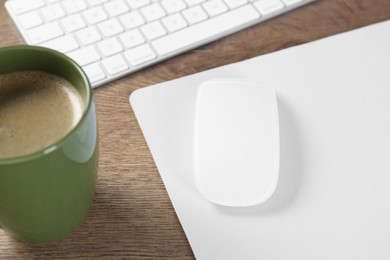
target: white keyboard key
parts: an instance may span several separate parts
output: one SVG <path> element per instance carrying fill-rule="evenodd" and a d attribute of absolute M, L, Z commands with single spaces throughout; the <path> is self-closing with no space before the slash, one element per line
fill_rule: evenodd
<path fill-rule="evenodd" d="M 127 0 L 127 2 L 131 8 L 132 10 L 137 9 L 143 6 L 145 6 L 149 4 L 150 2 L 150 0 Z"/>
<path fill-rule="evenodd" d="M 144 38 L 138 30 L 139 29 L 133 29 L 133 30 L 120 34 L 119 37 L 122 42 L 126 48 L 131 48 L 136 46 L 145 42 L 145 40 Z"/>
<path fill-rule="evenodd" d="M 200 6 L 195 6 L 188 9 L 187 9 L 182 12 L 184 17 L 185 17 L 189 24 L 194 24 L 207 19 L 208 17 L 207 15 Z"/>
<path fill-rule="evenodd" d="M 13 0 L 15 1 L 7 1 L 6 3 L 7 7 L 9 7 L 12 12 L 16 14 L 21 14 L 26 12 L 31 11 L 37 8 L 41 7 L 45 5 L 45 2 L 42 0 L 28 0 L 20 1 L 22 0 L 17 1 Z"/>
<path fill-rule="evenodd" d="M 283 0 L 284 3 L 288 6 L 296 4 L 301 2 L 304 0 Z"/>
<path fill-rule="evenodd" d="M 121 52 L 123 49 L 120 43 L 113 37 L 102 41 L 97 44 L 98 47 L 101 52 L 104 56 L 110 56 L 117 53 Z"/>
<path fill-rule="evenodd" d="M 87 0 L 87 2 L 90 6 L 94 6 L 102 4 L 110 0 Z"/>
<path fill-rule="evenodd" d="M 40 17 L 36 11 L 33 11 L 20 15 L 18 19 L 20 23 L 24 29 L 29 29 L 33 27 L 37 26 L 43 23 L 42 19 Z"/>
<path fill-rule="evenodd" d="M 93 24 L 106 20 L 108 17 L 102 7 L 98 6 L 96 7 L 94 7 L 83 12 L 83 14 L 85 18 L 89 24 Z"/>
<path fill-rule="evenodd" d="M 233 9 L 237 7 L 241 6 L 245 4 L 247 4 L 248 1 L 246 0 L 225 0 L 225 2 L 228 6 L 229 8 Z"/>
<path fill-rule="evenodd" d="M 83 67 L 83 69 L 86 74 L 88 78 L 91 83 L 94 83 L 105 78 L 106 78 L 106 76 L 104 72 L 98 63 L 93 63 L 89 65 Z"/>
<path fill-rule="evenodd" d="M 79 48 L 79 45 L 72 35 L 68 34 L 69 35 L 62 36 L 53 40 L 46 42 L 42 43 L 41 46 L 53 49 L 63 53 L 65 53 L 76 49 Z"/>
<path fill-rule="evenodd" d="M 259 0 L 255 2 L 254 1 L 254 5 L 262 15 L 267 15 L 284 8 L 284 6 L 282 2 L 278 0 Z"/>
<path fill-rule="evenodd" d="M 125 27 L 127 29 L 131 29 L 139 26 L 145 23 L 145 21 L 142 17 L 140 13 L 138 11 L 135 11 L 128 13 L 121 16 L 119 18 L 122 23 Z"/>
<path fill-rule="evenodd" d="M 217 16 L 214 18 L 179 31 L 156 40 L 152 42 L 153 46 L 160 55 L 164 55 L 176 51 L 194 44 L 194 38 L 197 41 L 201 41 L 213 36 L 220 34 L 222 35 L 237 27 L 250 22 L 258 18 L 259 16 L 258 12 L 253 7 L 248 5 L 234 10 L 225 15 Z"/>
<path fill-rule="evenodd" d="M 182 10 L 186 8 L 186 4 L 182 1 L 184 0 L 164 0 L 160 2 L 162 3 L 161 4 L 167 12 L 167 13 L 171 14 Z"/>
<path fill-rule="evenodd" d="M 173 32 L 183 28 L 187 26 L 187 24 L 183 17 L 178 13 L 169 16 L 162 19 L 162 22 L 167 29 L 171 32 Z"/>
<path fill-rule="evenodd" d="M 86 3 L 82 0 L 64 0 L 62 3 L 66 11 L 70 14 L 78 12 L 83 10 L 87 8 L 87 7 Z"/>
<path fill-rule="evenodd" d="M 60 4 L 56 3 L 58 4 L 54 4 L 46 6 L 41 9 L 41 12 L 44 18 L 48 21 L 52 21 L 65 16 L 65 13 Z"/>
<path fill-rule="evenodd" d="M 81 66 L 83 66 L 96 61 L 100 59 L 101 58 L 100 56 L 94 47 L 95 46 L 90 46 L 80 49 L 76 50 L 72 52 L 68 53 L 68 56 L 74 60 Z"/>
<path fill-rule="evenodd" d="M 104 36 L 109 37 L 119 33 L 123 31 L 123 28 L 117 20 L 118 19 L 113 18 L 112 19 L 102 22 L 99 24 L 98 25 L 99 29 L 100 29 Z"/>
<path fill-rule="evenodd" d="M 114 75 L 121 72 L 126 70 L 129 68 L 126 62 L 122 57 L 120 54 L 119 54 L 103 60 L 102 63 L 104 67 L 110 75 Z"/>
<path fill-rule="evenodd" d="M 76 32 L 77 37 L 80 41 L 82 44 L 87 45 L 99 41 L 101 38 L 101 36 L 97 30 L 93 27 L 88 27 L 86 28 Z"/>
<path fill-rule="evenodd" d="M 136 47 L 125 52 L 125 56 L 130 63 L 131 65 L 136 66 L 156 58 L 156 56 L 152 49 L 146 44 L 143 44 L 143 45 Z"/>
<path fill-rule="evenodd" d="M 162 25 L 157 21 L 151 23 L 149 23 L 141 27 L 141 31 L 143 32 L 147 39 L 152 40 L 157 38 L 166 34 L 166 32 Z"/>
<path fill-rule="evenodd" d="M 75 14 L 66 17 L 61 20 L 61 22 L 65 30 L 69 31 L 67 32 L 72 32 L 85 27 L 86 25 L 85 23 L 79 14 Z"/>
<path fill-rule="evenodd" d="M 144 17 L 149 21 L 153 21 L 162 17 L 165 16 L 165 12 L 162 8 L 158 3 L 154 3 L 141 9 L 141 12 Z"/>
<path fill-rule="evenodd" d="M 111 1 L 103 5 L 110 16 L 116 16 L 124 13 L 128 11 L 129 11 L 129 9 L 123 0 L 113 0 L 115 1 Z"/>
<path fill-rule="evenodd" d="M 220 0 L 211 0 L 203 4 L 203 6 L 210 17 L 226 12 L 228 9 L 226 5 Z"/>
<path fill-rule="evenodd" d="M 207 0 L 185 0 L 188 6 L 192 6 L 197 5 L 206 1 Z"/>
<path fill-rule="evenodd" d="M 31 44 L 37 44 L 53 39 L 62 35 L 63 35 L 63 32 L 57 22 L 50 22 L 52 23 L 47 23 L 31 29 L 27 31 L 28 38 L 30 39 Z"/>

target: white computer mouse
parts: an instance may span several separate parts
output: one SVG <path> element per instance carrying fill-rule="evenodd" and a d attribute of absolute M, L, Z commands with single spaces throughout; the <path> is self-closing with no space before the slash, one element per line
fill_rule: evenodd
<path fill-rule="evenodd" d="M 213 203 L 226 206 L 241 207 L 256 205 L 265 201 L 272 195 L 277 185 L 279 173 L 279 131 L 277 101 L 274 90 L 270 87 L 253 80 L 235 79 L 215 79 L 203 82 L 198 89 L 196 100 L 194 139 L 194 174 L 197 187 L 202 196 Z"/>

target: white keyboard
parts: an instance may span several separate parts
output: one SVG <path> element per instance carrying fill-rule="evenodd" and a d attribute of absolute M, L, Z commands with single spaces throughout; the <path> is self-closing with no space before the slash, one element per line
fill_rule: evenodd
<path fill-rule="evenodd" d="M 27 44 L 44 46 L 65 53 L 76 61 L 85 71 L 93 87 L 96 87 L 161 61 L 243 29 L 299 7 L 315 0 L 8 0 L 5 5 Z"/>

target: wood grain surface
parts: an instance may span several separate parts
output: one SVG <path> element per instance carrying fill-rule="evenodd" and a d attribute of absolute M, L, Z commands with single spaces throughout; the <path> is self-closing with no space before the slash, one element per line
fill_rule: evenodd
<path fill-rule="evenodd" d="M 128 100 L 129 96 L 134 90 L 153 84 L 169 80 L 289 47 L 389 19 L 390 15 L 390 0 L 319 0 L 314 3 L 277 18 L 222 39 L 101 87 L 94 90 L 94 95 L 97 111 L 101 153 L 99 175 L 95 198 L 91 209 L 85 220 L 78 229 L 60 241 L 48 244 L 33 245 L 19 242 L 11 238 L 0 229 L 0 259 L 194 259 L 193 254 L 163 184 Z M 4 7 L 4 0 L 0 0 L 0 46 L 24 43 Z"/>

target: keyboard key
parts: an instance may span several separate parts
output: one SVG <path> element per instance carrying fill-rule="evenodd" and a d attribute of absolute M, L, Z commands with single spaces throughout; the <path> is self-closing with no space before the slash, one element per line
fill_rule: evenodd
<path fill-rule="evenodd" d="M 165 16 L 165 12 L 162 8 L 158 3 L 154 3 L 141 9 L 141 12 L 144 17 L 149 21 L 153 21 L 160 18 Z"/>
<path fill-rule="evenodd" d="M 166 36 L 153 41 L 152 40 L 152 45 L 161 56 L 175 51 L 179 51 L 183 48 L 194 44 L 194 38 L 199 42 L 213 36 L 227 32 L 237 27 L 255 20 L 259 17 L 258 13 L 253 7 L 248 5 L 234 10 L 222 16 L 217 16 L 214 18 L 197 24 Z"/>
<path fill-rule="evenodd" d="M 203 4 L 203 6 L 210 17 L 226 12 L 228 9 L 226 5 L 220 0 L 211 0 Z"/>
<path fill-rule="evenodd" d="M 113 0 L 115 1 L 111 1 L 105 4 L 104 5 L 105 8 L 109 15 L 114 17 L 115 16 L 122 14 L 128 11 L 129 11 L 129 9 L 123 0 Z"/>
<path fill-rule="evenodd" d="M 63 35 L 63 32 L 57 22 L 50 22 L 52 23 L 47 23 L 31 29 L 27 31 L 27 34 L 31 44 L 37 44 L 53 39 L 62 35 Z"/>
<path fill-rule="evenodd" d="M 128 66 L 126 62 L 122 57 L 122 56 L 119 54 L 103 60 L 102 63 L 104 67 L 110 75 L 114 75 L 119 73 L 128 69 Z"/>
<path fill-rule="evenodd" d="M 248 1 L 246 0 L 225 0 L 225 2 L 228 6 L 229 8 L 233 9 L 237 7 L 241 6 L 245 4 L 247 4 Z"/>
<path fill-rule="evenodd" d="M 76 50 L 72 52 L 68 53 L 68 56 L 74 60 L 81 66 L 83 66 L 98 60 L 101 58 L 100 56 L 94 47 L 95 46 L 89 46 L 84 48 Z"/>
<path fill-rule="evenodd" d="M 99 49 L 104 56 L 110 56 L 117 53 L 121 52 L 123 49 L 120 43 L 114 38 L 109 38 L 98 43 L 97 45 Z"/>
<path fill-rule="evenodd" d="M 37 26 L 43 23 L 42 19 L 40 17 L 36 11 L 33 11 L 20 15 L 18 19 L 20 23 L 24 29 L 29 29 L 33 27 Z"/>
<path fill-rule="evenodd" d="M 79 45 L 72 35 L 68 34 L 69 35 L 62 36 L 53 40 L 46 42 L 42 43 L 41 46 L 53 49 L 63 53 L 65 53 L 76 49 L 79 48 Z"/>
<path fill-rule="evenodd" d="M 52 21 L 65 16 L 65 13 L 60 4 L 56 3 L 58 4 L 54 4 L 46 6 L 41 9 L 41 12 L 44 18 L 48 21 Z"/>
<path fill-rule="evenodd" d="M 254 1 L 254 5 L 262 15 L 267 15 L 284 8 L 284 7 L 283 3 L 278 0 L 259 0 L 255 2 Z"/>
<path fill-rule="evenodd" d="M 127 0 L 128 5 L 129 3 L 130 8 L 134 10 L 135 9 L 137 9 L 143 6 L 145 6 L 149 4 L 150 2 L 150 0 Z"/>
<path fill-rule="evenodd" d="M 146 44 L 143 44 L 143 45 L 136 47 L 125 52 L 125 56 L 130 63 L 131 65 L 136 66 L 156 58 L 156 56 L 152 49 Z"/>
<path fill-rule="evenodd" d="M 144 38 L 138 30 L 139 29 L 136 29 L 120 34 L 119 37 L 122 42 L 126 48 L 131 48 L 136 46 L 145 42 L 145 40 Z"/>
<path fill-rule="evenodd" d="M 122 23 L 125 27 L 127 29 L 131 29 L 139 26 L 145 23 L 145 21 L 137 10 L 132 12 L 128 13 L 121 16 L 119 18 Z"/>
<path fill-rule="evenodd" d="M 141 27 L 141 31 L 143 32 L 147 39 L 152 40 L 157 38 L 166 34 L 166 32 L 162 25 L 157 21 L 155 22 L 149 23 Z"/>
<path fill-rule="evenodd" d="M 102 21 L 99 25 L 98 23 L 99 30 L 100 29 L 104 36 L 109 37 L 119 33 L 123 31 L 124 30 L 120 23 L 114 18 L 111 19 L 103 22 Z"/>
<path fill-rule="evenodd" d="M 8 1 L 6 2 L 6 6 L 9 7 L 12 12 L 18 15 L 26 12 L 31 11 L 37 8 L 44 6 L 45 4 L 43 0 L 28 0 L 22 1 L 18 0 L 20 1 Z"/>
<path fill-rule="evenodd" d="M 87 7 L 86 3 L 82 0 L 64 0 L 62 3 L 66 11 L 70 14 L 78 12 L 83 10 L 87 8 Z"/>
<path fill-rule="evenodd" d="M 194 24 L 207 19 L 208 17 L 207 15 L 200 6 L 194 6 L 194 7 L 187 9 L 183 11 L 183 16 L 185 17 L 189 24 Z"/>
<path fill-rule="evenodd" d="M 98 6 L 96 7 L 94 7 L 83 12 L 83 14 L 89 24 L 93 24 L 106 20 L 108 17 L 102 7 Z"/>
<path fill-rule="evenodd" d="M 164 0 L 162 1 L 161 2 L 162 7 L 163 6 L 167 13 L 171 14 L 182 10 L 186 8 L 186 4 L 182 1 L 184 0 Z"/>
<path fill-rule="evenodd" d="M 83 67 L 83 69 L 86 74 L 88 78 L 91 83 L 94 83 L 103 79 L 107 77 L 106 76 L 104 72 L 98 63 L 93 63 L 89 65 Z"/>
<path fill-rule="evenodd" d="M 66 17 L 61 20 L 61 22 L 65 30 L 69 31 L 67 32 L 72 32 L 85 27 L 86 25 L 85 23 L 79 14 L 75 14 Z"/>
<path fill-rule="evenodd" d="M 88 45 L 95 42 L 99 41 L 101 38 L 101 37 L 98 31 L 93 27 L 88 27 L 86 28 L 81 30 L 77 32 L 76 33 L 77 36 L 81 43 L 85 45 Z"/>
<path fill-rule="evenodd" d="M 178 13 L 173 15 L 164 18 L 163 17 L 162 22 L 167 29 L 171 32 L 173 32 L 183 28 L 187 26 L 187 24 L 183 17 Z"/>

